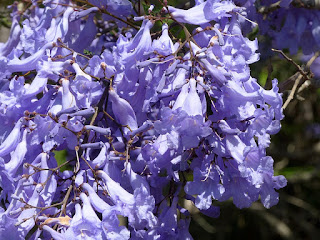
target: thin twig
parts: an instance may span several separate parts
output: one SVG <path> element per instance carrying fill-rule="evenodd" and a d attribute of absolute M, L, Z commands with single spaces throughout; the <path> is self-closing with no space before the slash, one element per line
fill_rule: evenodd
<path fill-rule="evenodd" d="M 276 2 L 268 6 L 261 6 L 258 10 L 259 13 L 263 14 L 267 14 L 280 8 L 280 5 L 281 1 L 277 1 L 279 2 Z"/>
<path fill-rule="evenodd" d="M 70 48 L 65 45 L 59 37 L 57 40 L 59 43 L 59 47 L 65 48 L 66 49 L 73 53 L 75 53 L 80 56 L 86 58 L 88 60 L 90 60 L 90 57 L 87 56 L 78 52 L 77 52 Z"/>
<path fill-rule="evenodd" d="M 299 74 L 298 78 L 296 79 L 293 87 L 287 99 L 283 105 L 282 107 L 283 111 L 288 105 L 294 97 L 295 92 L 299 84 L 301 79 L 302 79 L 303 75 Z"/>
<path fill-rule="evenodd" d="M 281 50 L 275 49 L 270 49 L 273 51 L 279 53 L 288 61 L 294 65 L 303 76 L 303 77 L 307 79 L 308 77 L 307 72 L 306 72 L 295 62 L 290 58 Z"/>
<path fill-rule="evenodd" d="M 300 71 L 300 73 L 296 80 L 295 81 L 294 85 L 287 99 L 283 105 L 282 108 L 283 110 L 287 107 L 290 102 L 294 97 L 296 90 L 299 84 L 301 79 L 304 77 L 303 74 L 302 75 Z M 310 67 L 315 60 L 320 54 L 320 52 L 316 52 L 312 58 L 307 62 L 306 68 L 308 71 Z M 306 79 L 308 79 L 307 77 Z"/>
<path fill-rule="evenodd" d="M 120 21 L 121 21 L 134 28 L 137 30 L 139 30 L 139 28 L 140 27 L 136 26 L 130 22 L 123 19 L 109 12 L 104 8 L 101 8 L 92 4 L 87 1 L 83 0 L 74 0 L 74 1 L 87 4 L 89 6 L 94 7 L 98 7 L 101 13 L 107 14 L 108 15 Z"/>
<path fill-rule="evenodd" d="M 71 191 L 73 187 L 74 186 L 70 185 L 63 201 L 63 202 L 60 214 L 59 216 L 60 216 L 61 218 L 62 214 L 66 215 L 66 209 L 67 201 L 69 198 Z"/>

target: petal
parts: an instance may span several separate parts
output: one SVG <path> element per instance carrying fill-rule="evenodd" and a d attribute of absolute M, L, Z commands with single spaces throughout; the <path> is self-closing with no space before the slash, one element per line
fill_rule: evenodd
<path fill-rule="evenodd" d="M 4 156 L 8 154 L 13 151 L 16 147 L 20 138 L 21 131 L 20 131 L 23 120 L 23 118 L 22 118 L 18 120 L 13 129 L 2 144 L 0 146 L 0 157 Z"/>
<path fill-rule="evenodd" d="M 196 89 L 196 82 L 194 78 L 191 78 L 189 83 L 190 87 L 190 90 L 183 104 L 182 109 L 183 110 L 190 116 L 202 115 L 202 106 L 201 101 Z"/>
<path fill-rule="evenodd" d="M 100 170 L 98 171 L 97 172 L 97 176 L 101 177 L 103 179 L 107 186 L 108 191 L 110 194 L 111 199 L 117 202 L 118 199 L 122 202 L 129 205 L 134 205 L 135 201 L 134 196 L 130 193 L 120 186 L 120 184 L 111 179 L 106 173 Z"/>
<path fill-rule="evenodd" d="M 76 101 L 74 96 L 70 91 L 69 87 L 70 81 L 66 79 L 62 79 L 62 108 L 63 110 L 71 108 L 75 106 L 76 106 Z"/>
<path fill-rule="evenodd" d="M 109 98 L 112 103 L 112 110 L 115 116 L 117 122 L 122 125 L 125 126 L 127 125 L 132 130 L 134 130 L 138 128 L 135 112 L 134 111 L 130 104 L 124 99 L 119 97 L 119 96 L 115 91 L 111 89 L 109 92 Z M 125 129 L 125 133 L 127 133 L 129 129 Z"/>
<path fill-rule="evenodd" d="M 36 69 L 37 64 L 39 61 L 43 56 L 46 50 L 49 49 L 53 48 L 55 45 L 54 43 L 50 42 L 46 44 L 39 50 L 34 54 L 22 60 L 15 58 L 9 61 L 7 67 L 8 65 L 8 70 L 12 72 L 29 71 Z"/>
<path fill-rule="evenodd" d="M 15 150 L 12 154 L 11 156 L 11 160 L 7 163 L 5 165 L 5 169 L 11 177 L 15 177 L 14 176 L 16 172 L 23 162 L 25 156 L 27 152 L 27 144 L 26 137 L 28 132 L 29 131 L 25 129 L 23 133 L 23 136 L 21 141 L 17 146 Z"/>

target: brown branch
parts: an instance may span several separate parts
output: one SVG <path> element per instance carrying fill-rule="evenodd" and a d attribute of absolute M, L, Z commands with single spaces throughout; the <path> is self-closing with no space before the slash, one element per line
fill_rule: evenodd
<path fill-rule="evenodd" d="M 288 105 L 294 97 L 295 92 L 299 84 L 301 79 L 302 79 L 303 75 L 299 74 L 298 78 L 296 79 L 293 87 L 287 99 L 283 105 L 282 107 L 283 111 Z"/>
<path fill-rule="evenodd" d="M 281 1 L 277 1 L 279 2 L 276 2 L 268 6 L 262 6 L 258 9 L 258 13 L 264 14 L 264 15 L 276 10 L 280 8 L 280 5 Z"/>
<path fill-rule="evenodd" d="M 294 65 L 303 76 L 303 77 L 308 78 L 308 73 L 303 70 L 299 65 L 290 58 L 281 50 L 275 49 L 270 49 L 273 51 L 279 53 L 288 61 Z"/>
<path fill-rule="evenodd" d="M 134 29 L 139 30 L 139 28 L 140 27 L 136 26 L 128 21 L 116 16 L 116 15 L 113 14 L 109 12 L 104 8 L 101 8 L 92 4 L 85 0 L 73 0 L 76 2 L 82 3 L 86 4 L 91 7 L 98 7 L 101 13 L 107 14 L 108 15 L 118 20 L 123 22 L 124 23 L 125 23 L 133 28 L 136 28 Z"/>
<path fill-rule="evenodd" d="M 87 56 L 78 52 L 77 52 L 70 48 L 65 45 L 59 37 L 57 40 L 59 43 L 59 47 L 65 48 L 66 49 L 73 53 L 75 53 L 80 56 L 86 58 L 88 60 L 90 60 L 90 57 Z"/>
<path fill-rule="evenodd" d="M 299 70 L 299 75 L 296 79 L 292 89 L 287 99 L 283 105 L 282 107 L 283 111 L 293 99 L 296 92 L 297 87 L 298 87 L 300 82 L 302 78 L 306 78 L 305 77 Z M 311 65 L 320 54 L 320 52 L 316 52 L 312 58 L 307 62 L 306 69 L 309 70 Z M 307 78 L 304 80 L 308 80 L 309 76 L 307 74 Z"/>
<path fill-rule="evenodd" d="M 66 209 L 67 201 L 69 198 L 71 191 L 73 187 L 74 186 L 70 185 L 66 194 L 65 197 L 62 202 L 62 206 L 61 211 L 59 216 L 60 216 L 61 218 L 62 214 L 66 215 Z"/>

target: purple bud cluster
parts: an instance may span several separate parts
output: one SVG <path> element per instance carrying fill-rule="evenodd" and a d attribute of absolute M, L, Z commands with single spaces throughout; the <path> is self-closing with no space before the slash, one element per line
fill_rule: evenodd
<path fill-rule="evenodd" d="M 0 46 L 0 125 L 0 239 L 78 239 L 192 239 L 188 230 L 191 216 L 185 206 L 190 202 L 204 214 L 213 217 L 219 217 L 219 208 L 214 204 L 231 198 L 238 208 L 246 208 L 259 199 L 267 209 L 279 202 L 276 190 L 286 186 L 284 176 L 274 176 L 273 159 L 265 154 L 270 142 L 270 136 L 280 130 L 282 99 L 277 86 L 277 79 L 273 80 L 271 90 L 264 90 L 250 74 L 250 64 L 259 60 L 258 43 L 243 36 L 240 24 L 247 8 L 236 6 L 233 1 L 196 1 L 196 6 L 186 10 L 165 5 L 159 14 L 149 7 L 148 15 L 129 19 L 130 15 L 137 16 L 129 0 L 88 0 L 85 5 L 66 0 L 44 0 L 41 5 L 32 0 L 32 6 L 22 13 L 13 5 L 11 34 L 8 42 Z M 184 35 L 184 40 L 178 40 L 170 25 L 176 25 Z M 59 160 L 58 153 L 66 155 L 64 161 Z M 186 24 L 194 26 L 188 29 Z"/>

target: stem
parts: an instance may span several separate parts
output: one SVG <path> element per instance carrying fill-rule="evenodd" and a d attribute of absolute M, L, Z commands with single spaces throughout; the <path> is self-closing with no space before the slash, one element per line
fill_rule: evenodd
<path fill-rule="evenodd" d="M 70 185 L 67 192 L 65 197 L 63 201 L 62 202 L 62 206 L 61 211 L 59 216 L 60 216 L 61 218 L 62 214 L 66 215 L 66 209 L 67 201 L 70 195 L 71 191 L 73 187 L 74 186 Z"/>
<path fill-rule="evenodd" d="M 285 103 L 283 104 L 282 109 L 284 110 L 288 105 L 294 97 L 296 90 L 300 82 L 300 80 L 305 76 L 299 72 L 299 75 L 295 81 L 294 85 Z M 315 60 L 320 54 L 320 52 L 316 52 L 313 57 L 309 60 L 305 68 L 309 70 L 310 67 Z"/>
<path fill-rule="evenodd" d="M 116 16 L 116 15 L 113 14 L 107 11 L 106 9 L 102 8 L 99 7 L 94 5 L 95 4 L 92 4 L 85 0 L 73 0 L 80 3 L 88 4 L 86 5 L 93 7 L 98 7 L 101 13 L 107 14 L 108 15 L 120 21 L 121 21 L 134 28 L 137 30 L 139 30 L 139 27 L 136 26 L 128 21 Z"/>

